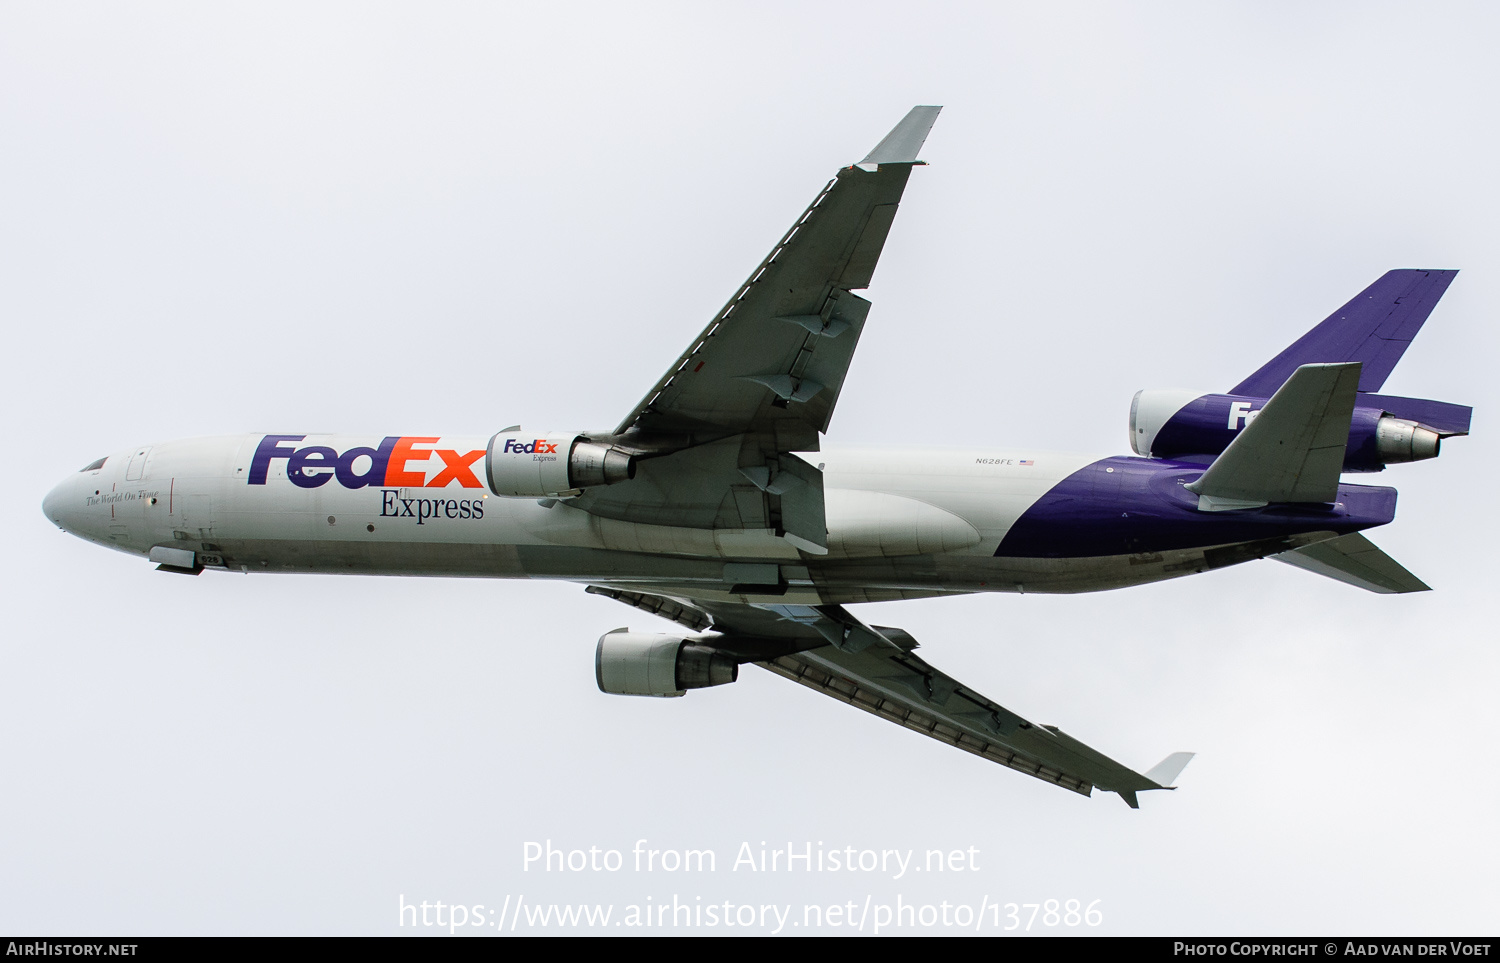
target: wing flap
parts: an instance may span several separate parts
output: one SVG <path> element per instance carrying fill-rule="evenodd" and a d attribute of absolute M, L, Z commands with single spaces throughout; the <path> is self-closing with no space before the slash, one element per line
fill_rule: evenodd
<path fill-rule="evenodd" d="M 643 593 L 620 590 L 594 585 L 584 588 L 587 593 L 612 599 L 685 626 L 696 631 L 704 631 L 712 626 L 712 618 L 701 609 L 679 600 Z"/>

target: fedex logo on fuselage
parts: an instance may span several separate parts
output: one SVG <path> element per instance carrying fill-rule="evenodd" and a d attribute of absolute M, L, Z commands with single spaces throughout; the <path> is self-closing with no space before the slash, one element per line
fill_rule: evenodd
<path fill-rule="evenodd" d="M 558 443 L 547 441 L 543 439 L 537 439 L 532 442 L 524 443 L 508 438 L 503 447 L 502 453 L 529 454 L 557 454 Z"/>
<path fill-rule="evenodd" d="M 265 485 L 272 465 L 276 460 L 286 460 L 285 475 L 291 483 L 302 488 L 318 488 L 333 479 L 348 490 L 369 487 L 392 488 L 444 488 L 456 482 L 463 488 L 483 488 L 473 468 L 486 452 L 483 448 L 464 452 L 433 447 L 441 441 L 439 437 L 387 436 L 376 447 L 356 446 L 341 452 L 332 447 L 321 445 L 295 447 L 291 444 L 305 439 L 306 435 L 266 435 L 259 443 L 251 461 L 248 485 Z M 436 457 L 442 469 L 429 479 L 427 470 Z"/>

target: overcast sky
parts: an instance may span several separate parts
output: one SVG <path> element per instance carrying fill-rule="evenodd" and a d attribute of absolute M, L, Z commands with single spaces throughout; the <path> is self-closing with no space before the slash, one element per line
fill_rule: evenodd
<path fill-rule="evenodd" d="M 660 904 L 825 904 L 1098 902 L 1099 928 L 1033 925 L 1033 932 L 1135 934 L 1493 934 L 1497 926 L 1495 545 L 1493 436 L 1500 284 L 1497 14 L 1489 4 L 864 4 L 6 4 L 0 8 L 0 389 L 10 430 L 0 707 L 0 931 L 48 934 L 396 934 L 399 902 Z M 667 624 L 566 583 L 280 576 L 178 578 L 58 532 L 39 512 L 46 490 L 91 459 L 141 443 L 245 431 L 483 434 L 508 426 L 608 428 L 632 407 L 840 166 L 860 159 L 913 104 L 943 104 L 869 293 L 874 305 L 826 445 L 1018 446 L 1126 454 L 1130 395 L 1141 387 L 1227 389 L 1390 267 L 1463 269 L 1386 390 L 1476 406 L 1475 435 L 1372 480 L 1401 489 L 1397 521 L 1371 538 L 1436 589 L 1420 596 L 1379 597 L 1269 561 L 1093 597 L 992 596 L 859 607 L 861 618 L 910 630 L 929 661 L 1000 702 L 1141 769 L 1180 748 L 1199 752 L 1174 793 L 1085 799 L 942 746 L 748 666 L 736 685 L 663 701 L 603 696 L 593 682 L 594 641 L 617 625 L 662 632 Z M 861 850 L 975 849 L 978 869 L 937 873 L 755 873 L 731 868 L 742 843 Z M 621 872 L 544 873 L 522 864 L 525 843 L 623 851 Z M 716 873 L 635 873 L 628 852 L 643 838 L 652 849 L 713 849 Z"/>

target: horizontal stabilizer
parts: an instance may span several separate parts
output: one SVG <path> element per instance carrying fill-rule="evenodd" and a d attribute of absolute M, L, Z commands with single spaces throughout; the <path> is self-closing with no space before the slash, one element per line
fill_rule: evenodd
<path fill-rule="evenodd" d="M 1255 420 L 1246 425 L 1199 479 L 1185 488 L 1200 496 L 1199 509 L 1209 511 L 1255 507 L 1272 502 L 1327 502 L 1335 500 L 1362 366 L 1358 362 L 1338 364 L 1312 364 L 1299 367 L 1268 401 Z"/>
<path fill-rule="evenodd" d="M 1278 561 L 1380 594 L 1397 594 L 1431 590 L 1428 586 L 1363 536 L 1353 533 L 1273 556 Z"/>
<path fill-rule="evenodd" d="M 1314 363 L 1362 362 L 1364 366 L 1358 390 L 1371 393 L 1380 389 L 1456 275 L 1456 270 L 1425 270 L 1403 269 L 1388 272 L 1230 391 L 1230 393 L 1265 397 L 1280 387 L 1299 366 Z"/>

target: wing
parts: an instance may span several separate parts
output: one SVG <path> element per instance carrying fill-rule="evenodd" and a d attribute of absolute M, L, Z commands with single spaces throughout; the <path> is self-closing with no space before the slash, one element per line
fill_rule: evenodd
<path fill-rule="evenodd" d="M 871 304 L 852 291 L 868 287 L 917 153 L 941 108 L 918 106 L 861 162 L 838 172 L 747 281 L 606 441 L 635 455 L 635 476 L 622 483 L 587 490 L 566 505 L 598 517 L 644 525 L 713 530 L 725 543 L 757 557 L 791 557 L 828 552 L 821 471 L 794 454 L 819 450 L 819 433 L 826 430 Z"/>
<path fill-rule="evenodd" d="M 1051 726 L 1034 724 L 940 671 L 915 654 L 918 642 L 901 629 L 864 624 L 840 606 L 752 605 L 698 602 L 590 586 L 587 591 L 610 597 L 701 631 L 712 629 L 700 642 L 897 724 L 1002 765 L 1087 796 L 1094 788 L 1117 793 L 1134 809 L 1139 791 L 1168 788 L 1193 754 L 1175 753 L 1145 774 L 1137 773 Z"/>
<path fill-rule="evenodd" d="M 784 439 L 781 450 L 817 450 L 817 433 L 826 430 L 870 305 L 852 292 L 869 285 L 912 167 L 920 162 L 916 156 L 941 107 L 916 106 L 862 162 L 838 172 L 755 271 L 615 431 L 620 436 L 690 433 L 720 436 L 752 431 L 773 433 Z"/>

